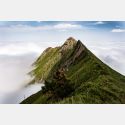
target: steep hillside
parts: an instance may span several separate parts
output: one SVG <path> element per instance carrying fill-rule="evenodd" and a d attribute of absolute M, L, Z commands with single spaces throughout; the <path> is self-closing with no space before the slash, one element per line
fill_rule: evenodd
<path fill-rule="evenodd" d="M 33 76 L 33 80 L 29 83 L 41 82 L 45 81 L 45 85 L 42 89 L 42 90 L 26 99 L 21 103 L 32 103 L 36 104 L 37 103 L 68 103 L 72 104 L 79 103 L 113 103 L 125 103 L 125 76 L 122 75 L 115 71 L 105 64 L 100 60 L 84 46 L 80 40 L 76 41 L 74 38 L 70 37 L 65 42 L 62 46 L 54 48 L 48 47 L 36 61 L 34 64 L 35 69 L 29 73 Z"/>

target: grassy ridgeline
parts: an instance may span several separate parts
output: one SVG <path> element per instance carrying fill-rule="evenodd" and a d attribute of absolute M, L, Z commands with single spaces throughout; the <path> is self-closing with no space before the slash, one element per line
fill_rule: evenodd
<path fill-rule="evenodd" d="M 61 89 L 60 90 L 58 86 L 51 90 L 47 88 L 45 92 L 43 91 L 42 90 L 26 99 L 22 103 L 36 104 L 47 103 L 51 104 L 52 103 L 60 103 L 64 104 L 66 103 L 70 104 L 85 103 L 90 103 L 88 104 L 94 103 L 98 104 L 103 103 L 110 103 L 108 104 L 117 103 L 125 103 L 125 76 L 122 75 L 112 69 L 101 61 L 94 55 L 83 45 L 81 41 L 77 41 L 72 38 L 70 38 L 66 40 L 66 41 L 62 46 L 54 48 L 47 48 L 42 54 L 36 61 L 34 64 L 35 68 L 34 69 L 30 74 L 33 75 L 34 79 L 30 82 L 32 83 L 36 82 L 40 82 L 43 80 L 45 80 L 50 83 L 50 85 L 56 86 L 58 82 L 59 77 L 55 80 L 54 76 L 57 71 L 63 69 L 63 72 L 65 76 L 65 79 L 69 81 L 68 84 L 72 89 L 72 91 L 67 91 L 66 95 L 62 98 L 59 97 L 58 94 L 55 96 L 59 98 L 55 98 L 53 92 L 54 94 L 56 90 L 57 92 L 57 88 L 64 93 L 64 88 Z M 65 81 L 64 84 L 66 83 Z M 46 87 L 46 82 L 45 85 Z"/>

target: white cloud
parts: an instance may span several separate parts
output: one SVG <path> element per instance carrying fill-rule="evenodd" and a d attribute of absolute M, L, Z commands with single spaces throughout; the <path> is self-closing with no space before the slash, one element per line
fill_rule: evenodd
<path fill-rule="evenodd" d="M 36 31 L 51 30 L 64 30 L 75 29 L 79 29 L 83 27 L 81 25 L 66 23 L 58 23 L 60 24 L 50 25 L 37 26 L 33 26 L 18 24 L 20 25 L 12 25 L 8 27 L 7 26 L 3 27 L 0 28 L 0 31 L 11 31 L 15 32 L 13 31 L 18 32 L 16 31 L 22 32 L 23 30 L 23 32 L 27 31 L 25 32 L 30 31 L 31 32 L 32 31 Z"/>
<path fill-rule="evenodd" d="M 4 30 L 11 31 L 34 31 L 47 30 L 51 30 L 52 28 L 52 26 L 44 25 L 46 26 L 33 26 L 18 24 L 20 25 L 12 25 L 8 27 L 2 27 L 0 28 L 1 32 L 2 30 L 6 31 Z"/>
<path fill-rule="evenodd" d="M 11 42 L 13 43 L 5 44 L 1 44 L 0 47 L 0 55 L 15 56 L 28 54 L 32 53 L 39 54 L 45 49 L 41 47 L 40 48 L 39 44 L 37 44 L 30 42 L 31 43 L 27 42 L 20 42 L 22 43 L 18 42 L 20 43 L 16 42 Z"/>
<path fill-rule="evenodd" d="M 34 61 L 36 57 L 36 55 L 32 54 L 28 54 L 30 55 L 14 56 L 4 56 L 0 55 L 0 71 L 1 69 L 0 76 L 1 76 L 0 79 L 0 92 L 11 92 L 17 90 L 21 87 L 25 85 L 26 85 L 30 78 L 27 74 L 31 69 L 31 65 Z"/>
<path fill-rule="evenodd" d="M 102 21 L 99 21 L 95 23 L 96 25 L 101 24 L 106 24 Z"/>
<path fill-rule="evenodd" d="M 43 45 L 43 43 L 40 44 L 39 42 L 35 43 L 31 42 L 6 42 L 4 43 L 0 43 L 0 71 L 1 69 L 0 76 L 0 103 L 17 103 L 24 98 L 24 94 L 26 98 L 29 94 L 33 94 L 35 91 L 39 90 L 34 88 L 27 90 L 28 92 L 22 90 L 22 87 L 26 85 L 31 79 L 29 75 L 26 74 L 34 67 L 31 67 L 32 64 L 38 57 L 46 47 L 48 45 Z"/>
<path fill-rule="evenodd" d="M 31 95 L 39 91 L 40 89 L 41 91 L 41 86 L 43 86 L 43 84 L 33 84 L 35 85 L 30 85 L 26 87 L 23 87 L 18 90 L 11 92 L 0 92 L 0 105 L 1 103 L 4 104 L 18 104 Z"/>
<path fill-rule="evenodd" d="M 125 29 L 112 29 L 111 32 L 117 32 L 118 33 L 125 32 Z"/>
<path fill-rule="evenodd" d="M 0 103 L 17 103 L 21 102 L 24 98 L 25 95 L 25 98 L 32 94 L 33 94 L 41 89 L 40 84 L 39 85 L 29 86 L 26 88 L 24 88 L 31 79 L 29 75 L 26 74 L 34 67 L 31 67 L 32 63 L 38 58 L 35 54 L 28 54 L 28 55 L 10 56 L 4 56 L 0 55 L 0 89 Z"/>
<path fill-rule="evenodd" d="M 78 29 L 83 27 L 80 25 L 72 24 L 66 23 L 68 24 L 64 23 L 65 24 L 61 23 L 63 24 L 59 24 L 52 26 L 56 29 Z"/>

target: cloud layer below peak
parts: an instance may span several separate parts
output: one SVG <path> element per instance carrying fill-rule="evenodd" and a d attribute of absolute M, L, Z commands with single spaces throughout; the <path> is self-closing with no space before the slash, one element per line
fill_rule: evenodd
<path fill-rule="evenodd" d="M 28 54 L 32 53 L 39 54 L 43 51 L 42 47 L 39 46 L 39 44 L 36 44 L 32 42 L 31 43 L 29 42 L 20 42 L 22 43 L 18 42 L 12 42 L 8 44 L 1 44 L 0 47 L 0 55 L 7 56 L 16 56 Z"/>

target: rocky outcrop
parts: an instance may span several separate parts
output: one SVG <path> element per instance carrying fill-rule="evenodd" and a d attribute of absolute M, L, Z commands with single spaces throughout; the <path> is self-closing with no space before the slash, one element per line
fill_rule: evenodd
<path fill-rule="evenodd" d="M 80 57 L 84 57 L 86 53 L 86 47 L 82 44 L 80 40 L 78 40 L 77 42 L 76 40 L 76 45 L 74 46 L 74 50 L 68 59 L 63 65 L 62 67 L 67 68 L 68 71 L 68 67 L 72 64 L 78 59 L 80 59 Z"/>
<path fill-rule="evenodd" d="M 74 48 L 77 43 L 77 42 L 73 37 L 69 37 L 61 47 L 60 49 L 60 53 L 63 55 L 69 50 Z"/>

